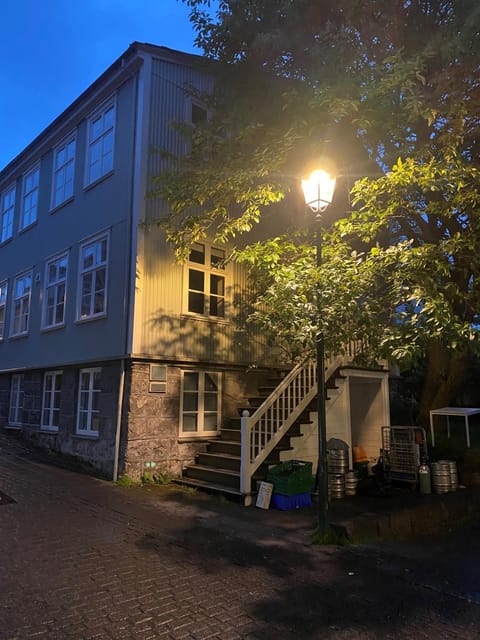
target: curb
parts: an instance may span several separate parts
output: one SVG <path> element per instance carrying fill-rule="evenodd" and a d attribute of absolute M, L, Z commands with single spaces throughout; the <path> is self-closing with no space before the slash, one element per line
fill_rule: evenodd
<path fill-rule="evenodd" d="M 437 495 L 425 496 L 425 502 L 393 509 L 383 514 L 375 513 L 365 513 L 352 518 L 337 520 L 331 523 L 333 529 L 347 537 L 350 541 L 355 543 L 396 539 L 407 539 L 416 536 L 435 533 L 442 529 L 455 528 L 478 515 L 480 507 L 480 491 L 472 489 L 466 489 L 452 493 Z"/>

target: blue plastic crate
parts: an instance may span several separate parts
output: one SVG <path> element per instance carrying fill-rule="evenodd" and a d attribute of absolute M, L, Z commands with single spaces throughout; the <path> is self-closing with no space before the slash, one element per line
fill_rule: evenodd
<path fill-rule="evenodd" d="M 280 510 L 292 510 L 300 508 L 311 507 L 312 505 L 312 501 L 310 492 L 297 494 L 292 496 L 285 495 L 273 492 L 270 505 Z"/>

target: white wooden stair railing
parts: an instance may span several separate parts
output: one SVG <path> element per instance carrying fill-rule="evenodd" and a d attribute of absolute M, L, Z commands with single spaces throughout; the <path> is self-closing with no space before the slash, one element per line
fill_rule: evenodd
<path fill-rule="evenodd" d="M 298 418 L 314 399 L 317 393 L 317 381 L 316 362 L 310 360 L 299 364 L 289 372 L 278 386 L 251 416 L 247 415 L 242 416 L 241 425 L 241 456 L 240 489 L 242 494 L 247 495 L 251 493 L 251 483 L 253 475 L 258 468 L 273 450 Z M 325 381 L 327 381 L 342 363 L 342 357 L 326 361 Z"/>

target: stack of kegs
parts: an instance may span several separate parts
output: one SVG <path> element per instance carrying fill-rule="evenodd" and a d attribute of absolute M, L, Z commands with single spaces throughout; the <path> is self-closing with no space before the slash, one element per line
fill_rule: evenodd
<path fill-rule="evenodd" d="M 328 474 L 345 474 L 349 467 L 349 461 L 348 450 L 344 449 L 327 449 L 327 454 Z"/>
<path fill-rule="evenodd" d="M 348 471 L 345 475 L 345 496 L 356 496 L 357 485 L 359 481 L 359 477 L 357 471 Z"/>
<path fill-rule="evenodd" d="M 328 473 L 328 494 L 331 499 L 340 499 L 344 497 L 345 493 L 345 478 L 344 474 L 332 474 Z"/>
<path fill-rule="evenodd" d="M 457 490 L 458 486 L 458 476 L 456 462 L 448 460 L 441 460 L 431 464 L 432 484 L 433 491 L 438 494 L 446 493 Z"/>
<path fill-rule="evenodd" d="M 348 470 L 349 466 L 349 462 L 348 449 L 338 448 L 332 448 L 327 450 L 328 480 L 328 491 L 330 498 L 336 499 L 340 499 L 344 497 L 346 491 L 345 478 L 345 474 Z"/>

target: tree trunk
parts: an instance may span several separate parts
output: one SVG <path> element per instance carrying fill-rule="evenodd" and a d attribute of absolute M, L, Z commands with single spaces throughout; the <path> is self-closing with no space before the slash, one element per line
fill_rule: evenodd
<path fill-rule="evenodd" d="M 425 427 L 429 426 L 429 410 L 451 405 L 463 380 L 469 360 L 469 352 L 448 348 L 437 341 L 432 341 L 427 350 L 427 371 L 421 394 L 418 420 L 418 424 Z"/>

